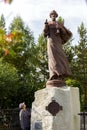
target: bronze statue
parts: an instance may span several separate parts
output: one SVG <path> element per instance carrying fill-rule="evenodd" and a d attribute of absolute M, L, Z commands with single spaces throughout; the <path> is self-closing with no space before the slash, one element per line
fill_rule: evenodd
<path fill-rule="evenodd" d="M 47 44 L 48 60 L 49 72 L 50 76 L 48 82 L 47 80 L 47 85 L 56 86 L 61 87 L 59 86 L 64 86 L 65 84 L 64 77 L 66 77 L 70 75 L 71 75 L 71 71 L 69 67 L 69 64 L 63 49 L 62 46 L 64 44 L 70 39 L 72 35 L 71 31 L 69 31 L 66 27 L 65 28 L 63 24 L 57 21 L 56 20 L 56 19 L 58 16 L 57 12 L 54 9 L 50 14 L 51 21 L 47 21 L 46 19 L 45 26 L 43 32 L 44 36 L 47 37 Z"/>

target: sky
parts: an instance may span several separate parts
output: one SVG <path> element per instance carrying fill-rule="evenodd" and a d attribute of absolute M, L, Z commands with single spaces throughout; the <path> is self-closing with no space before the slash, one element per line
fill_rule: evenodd
<path fill-rule="evenodd" d="M 5 4 L 4 2 L 0 2 L 0 15 L 3 14 L 6 20 L 6 25 L 7 29 L 8 27 L 12 21 L 14 17 L 19 16 L 22 18 L 26 25 L 28 25 L 32 32 L 33 32 L 36 42 L 39 36 L 42 32 L 43 31 L 44 23 L 46 19 L 50 20 L 49 15 L 49 14 L 52 10 L 56 10 L 59 16 L 61 16 L 65 21 L 65 26 L 72 31 L 74 40 L 73 43 L 76 44 L 78 43 L 79 37 L 77 31 L 78 26 L 80 26 L 82 22 L 86 25 L 84 26 L 87 27 L 87 4 L 85 0 L 13 0 L 12 4 Z"/>

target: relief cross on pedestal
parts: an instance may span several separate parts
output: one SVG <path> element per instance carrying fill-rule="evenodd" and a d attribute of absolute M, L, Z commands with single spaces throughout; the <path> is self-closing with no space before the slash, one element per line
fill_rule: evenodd
<path fill-rule="evenodd" d="M 63 110 L 63 107 L 59 105 L 60 104 L 55 101 L 55 100 L 51 100 L 53 101 L 47 105 L 49 106 L 46 106 L 46 110 L 48 110 L 48 112 L 52 114 L 53 116 L 57 116 L 55 115 L 61 110 Z"/>

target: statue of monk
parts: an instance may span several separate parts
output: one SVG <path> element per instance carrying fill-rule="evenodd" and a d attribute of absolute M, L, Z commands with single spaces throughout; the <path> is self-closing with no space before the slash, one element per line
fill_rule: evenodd
<path fill-rule="evenodd" d="M 48 21 L 46 20 L 43 32 L 45 38 L 46 36 L 47 38 L 47 46 L 48 58 L 49 74 L 49 80 L 47 81 L 47 85 L 57 86 L 61 87 L 59 86 L 63 86 L 65 85 L 65 81 L 63 81 L 64 78 L 70 76 L 71 74 L 71 72 L 68 61 L 63 49 L 62 45 L 66 43 L 71 37 L 72 35 L 71 31 L 67 29 L 64 25 L 56 20 L 56 19 L 58 16 L 57 12 L 54 10 L 52 11 L 51 11 L 50 15 L 51 21 Z"/>

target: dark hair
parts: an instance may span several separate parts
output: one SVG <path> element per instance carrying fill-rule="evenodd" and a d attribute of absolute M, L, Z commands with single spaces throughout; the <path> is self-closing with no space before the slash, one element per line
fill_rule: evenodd
<path fill-rule="evenodd" d="M 52 14 L 55 14 L 57 18 L 58 16 L 58 15 L 56 11 L 54 10 L 50 12 L 50 18 Z"/>

